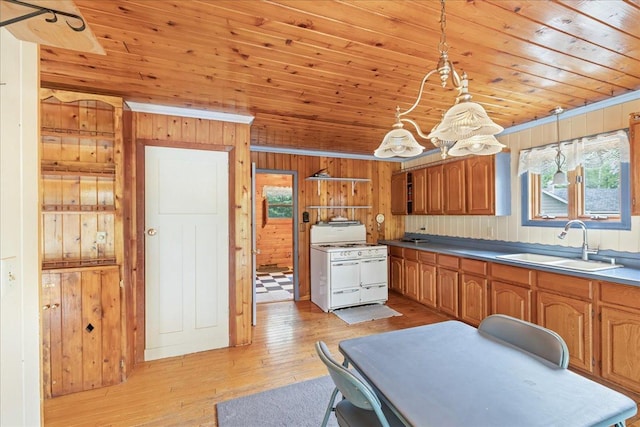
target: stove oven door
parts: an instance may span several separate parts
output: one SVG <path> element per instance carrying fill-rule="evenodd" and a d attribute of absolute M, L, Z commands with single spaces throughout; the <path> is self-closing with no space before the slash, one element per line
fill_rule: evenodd
<path fill-rule="evenodd" d="M 343 261 L 337 261 L 331 262 L 330 284 L 331 292 L 331 309 L 356 305 L 360 303 L 360 262 L 357 260 L 347 260 Z"/>
<path fill-rule="evenodd" d="M 361 260 L 361 283 L 362 287 L 361 292 L 361 303 L 367 303 L 382 302 L 387 301 L 388 297 L 387 276 L 387 257 L 382 258 L 377 258 Z"/>

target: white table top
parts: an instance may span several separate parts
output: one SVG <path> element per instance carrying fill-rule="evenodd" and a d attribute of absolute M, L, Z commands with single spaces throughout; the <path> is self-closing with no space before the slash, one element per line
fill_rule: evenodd
<path fill-rule="evenodd" d="M 633 416 L 637 411 L 636 402 L 624 395 L 566 369 L 559 368 L 547 361 L 478 332 L 477 329 L 458 321 L 448 321 L 439 323 L 342 341 L 338 347 L 345 357 L 378 391 L 381 397 L 408 426 L 459 426 L 463 427 L 504 426 L 609 426 Z"/>

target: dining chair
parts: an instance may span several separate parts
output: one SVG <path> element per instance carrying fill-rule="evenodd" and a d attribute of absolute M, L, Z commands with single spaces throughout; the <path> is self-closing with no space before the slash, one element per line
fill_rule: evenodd
<path fill-rule="evenodd" d="M 568 368 L 569 358 L 569 351 L 565 342 L 561 336 L 555 332 L 543 327 L 526 321 L 502 314 L 494 314 L 483 319 L 478 328 L 480 332 L 485 333 L 536 355 L 549 361 L 564 369 Z"/>
<path fill-rule="evenodd" d="M 326 366 L 336 387 L 333 391 L 322 423 L 322 427 L 327 425 L 330 416 L 333 411 L 340 427 L 353 427 L 357 426 L 368 427 L 379 426 L 383 427 L 400 426 L 404 425 L 387 407 L 383 405 L 371 386 L 335 360 L 323 341 L 317 341 L 315 345 L 316 351 L 322 361 Z M 336 405 L 335 402 L 338 392 L 342 394 L 342 398 Z"/>

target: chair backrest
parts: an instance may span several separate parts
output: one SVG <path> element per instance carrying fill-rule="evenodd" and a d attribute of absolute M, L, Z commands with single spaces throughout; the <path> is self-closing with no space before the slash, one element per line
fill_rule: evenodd
<path fill-rule="evenodd" d="M 483 319 L 478 328 L 478 330 L 543 358 L 557 365 L 561 368 L 567 368 L 569 361 L 569 352 L 566 344 L 560 335 L 555 332 L 538 325 L 505 315 L 499 314 L 494 314 Z"/>
<path fill-rule="evenodd" d="M 370 410 L 377 412 L 381 409 L 381 404 L 376 394 L 370 386 L 357 377 L 333 358 L 324 342 L 318 341 L 315 345 L 318 354 L 320 358 L 327 367 L 334 383 L 344 398 L 345 398 L 354 405 L 360 408 Z"/>

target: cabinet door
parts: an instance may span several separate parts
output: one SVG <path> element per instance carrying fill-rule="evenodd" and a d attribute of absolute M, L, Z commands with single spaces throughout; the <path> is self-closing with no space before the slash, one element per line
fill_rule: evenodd
<path fill-rule="evenodd" d="M 43 292 L 42 322 L 43 328 L 43 379 L 44 395 L 48 398 L 115 384 L 121 382 L 120 359 L 121 338 L 119 270 L 115 268 L 106 268 L 102 270 L 93 270 L 62 272 L 44 272 L 42 280 Z"/>
<path fill-rule="evenodd" d="M 391 182 L 391 210 L 392 214 L 404 215 L 408 213 L 407 208 L 407 173 L 400 173 L 398 174 L 392 175 Z"/>
<path fill-rule="evenodd" d="M 436 266 L 434 265 L 420 263 L 419 266 L 420 270 L 419 289 L 418 294 L 419 296 L 418 301 L 423 304 L 430 307 L 435 308 L 437 307 L 436 284 L 437 280 L 436 271 Z"/>
<path fill-rule="evenodd" d="M 592 313 L 593 307 L 591 302 L 585 301 L 545 292 L 539 291 L 537 295 L 537 316 L 538 324 L 559 334 L 568 346 L 570 358 L 570 366 L 592 373 L 594 368 Z"/>
<path fill-rule="evenodd" d="M 443 193 L 444 207 L 444 214 L 462 214 L 466 213 L 465 200 L 465 174 L 464 161 L 454 161 L 443 165 L 444 195 Z"/>
<path fill-rule="evenodd" d="M 602 367 L 601 376 L 605 379 L 612 381 L 640 394 L 640 311 L 622 310 L 616 308 L 602 307 L 601 312 Z"/>
<path fill-rule="evenodd" d="M 491 314 L 503 314 L 531 322 L 531 311 L 532 301 L 531 290 L 523 287 L 507 283 L 496 281 L 491 281 Z"/>
<path fill-rule="evenodd" d="M 422 168 L 412 171 L 412 184 L 413 206 L 412 214 L 427 214 L 427 168 Z"/>
<path fill-rule="evenodd" d="M 456 271 L 442 268 L 438 268 L 437 272 L 437 296 L 438 308 L 443 312 L 457 318 L 459 313 L 458 306 L 458 272 Z"/>
<path fill-rule="evenodd" d="M 480 323 L 488 314 L 488 282 L 486 278 L 481 276 L 463 273 L 461 277 L 460 288 L 460 319 L 477 327 Z"/>
<path fill-rule="evenodd" d="M 632 113 L 630 116 L 630 156 L 631 154 L 630 162 L 631 184 L 631 189 L 632 215 L 640 215 L 640 113 Z"/>
<path fill-rule="evenodd" d="M 401 293 L 403 293 L 404 261 L 402 258 L 391 256 L 390 259 L 390 275 L 389 288 L 394 291 Z"/>
<path fill-rule="evenodd" d="M 476 215 L 491 215 L 495 214 L 495 160 L 493 156 L 474 156 L 469 158 L 465 159 L 466 171 L 465 169 L 466 189 L 466 213 Z"/>
<path fill-rule="evenodd" d="M 427 205 L 426 209 L 428 214 L 444 214 L 443 201 L 443 166 L 441 165 L 428 167 L 426 171 L 427 177 L 426 176 L 427 190 Z"/>
<path fill-rule="evenodd" d="M 404 259 L 404 294 L 408 297 L 412 299 L 417 301 L 419 298 L 419 265 L 417 261 L 409 260 Z"/>

